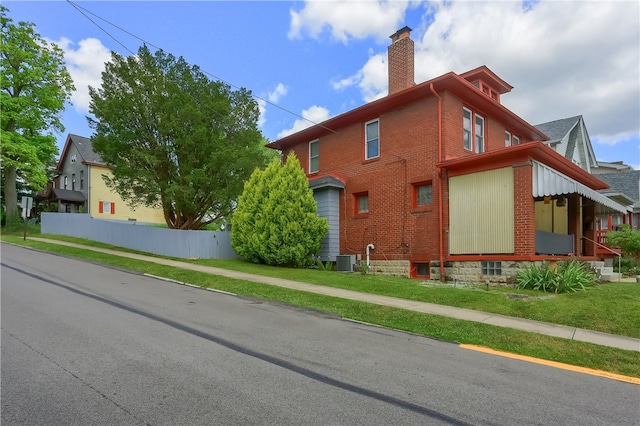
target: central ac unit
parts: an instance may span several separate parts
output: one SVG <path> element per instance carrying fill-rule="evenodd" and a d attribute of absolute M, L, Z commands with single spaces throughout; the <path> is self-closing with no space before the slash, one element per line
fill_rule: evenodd
<path fill-rule="evenodd" d="M 339 272 L 353 272 L 353 267 L 355 264 L 355 255 L 336 255 L 336 270 Z"/>

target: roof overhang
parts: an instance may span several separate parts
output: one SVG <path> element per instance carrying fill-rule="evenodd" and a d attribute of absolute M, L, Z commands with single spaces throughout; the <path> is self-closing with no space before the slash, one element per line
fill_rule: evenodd
<path fill-rule="evenodd" d="M 344 189 L 346 186 L 345 182 L 341 179 L 332 175 L 326 175 L 322 176 L 316 177 L 309 179 L 309 185 L 310 189 L 315 190 L 329 188 Z"/>
<path fill-rule="evenodd" d="M 434 96 L 433 90 L 439 93 L 449 92 L 458 97 L 464 102 L 476 106 L 488 115 L 509 123 L 510 128 L 529 140 L 549 140 L 548 136 L 499 103 L 489 97 L 464 78 L 452 72 L 445 74 L 369 103 L 287 136 L 266 145 L 267 147 L 280 150 L 286 150 L 298 144 L 311 141 L 330 133 L 336 133 L 344 127 L 374 119 L 385 113 L 417 101 Z"/>
<path fill-rule="evenodd" d="M 76 203 L 85 203 L 86 199 L 83 193 L 79 191 L 72 190 L 68 190 L 56 188 L 51 188 L 47 195 L 47 199 L 50 201 L 56 201 Z"/>
<path fill-rule="evenodd" d="M 577 193 L 599 204 L 599 208 L 596 209 L 597 213 L 608 213 L 613 212 L 625 214 L 632 209 L 622 205 L 602 194 L 550 167 L 537 161 L 533 160 L 532 163 L 533 168 L 532 173 L 532 194 L 534 198 L 562 195 Z"/>
<path fill-rule="evenodd" d="M 607 184 L 578 166 L 542 142 L 536 141 L 508 147 L 500 148 L 480 154 L 464 156 L 453 159 L 449 159 L 438 164 L 442 168 L 446 169 L 449 176 L 453 176 L 489 170 L 521 164 L 526 164 L 532 160 L 536 160 L 556 170 L 561 170 L 565 175 L 594 190 L 601 190 L 610 188 Z"/>

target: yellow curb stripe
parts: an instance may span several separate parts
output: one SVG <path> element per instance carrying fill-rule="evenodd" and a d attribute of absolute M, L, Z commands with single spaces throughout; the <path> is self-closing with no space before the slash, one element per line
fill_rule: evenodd
<path fill-rule="evenodd" d="M 485 353 L 534 363 L 575 372 L 597 376 L 624 382 L 633 384 L 640 385 L 640 378 L 621 375 L 609 372 L 571 365 L 532 357 L 505 352 L 498 351 L 485 347 L 467 344 L 460 344 L 459 347 Z"/>

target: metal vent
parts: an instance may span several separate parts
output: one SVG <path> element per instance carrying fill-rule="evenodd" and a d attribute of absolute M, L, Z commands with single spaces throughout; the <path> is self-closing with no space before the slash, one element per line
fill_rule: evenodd
<path fill-rule="evenodd" d="M 355 255 L 336 255 L 336 270 L 339 272 L 353 272 L 353 267 L 355 263 Z"/>

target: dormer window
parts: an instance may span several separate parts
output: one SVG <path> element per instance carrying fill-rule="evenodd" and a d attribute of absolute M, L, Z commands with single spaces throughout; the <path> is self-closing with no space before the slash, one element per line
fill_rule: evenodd
<path fill-rule="evenodd" d="M 76 154 L 72 154 L 74 155 L 71 155 L 70 160 L 71 163 L 75 163 L 77 158 Z"/>

